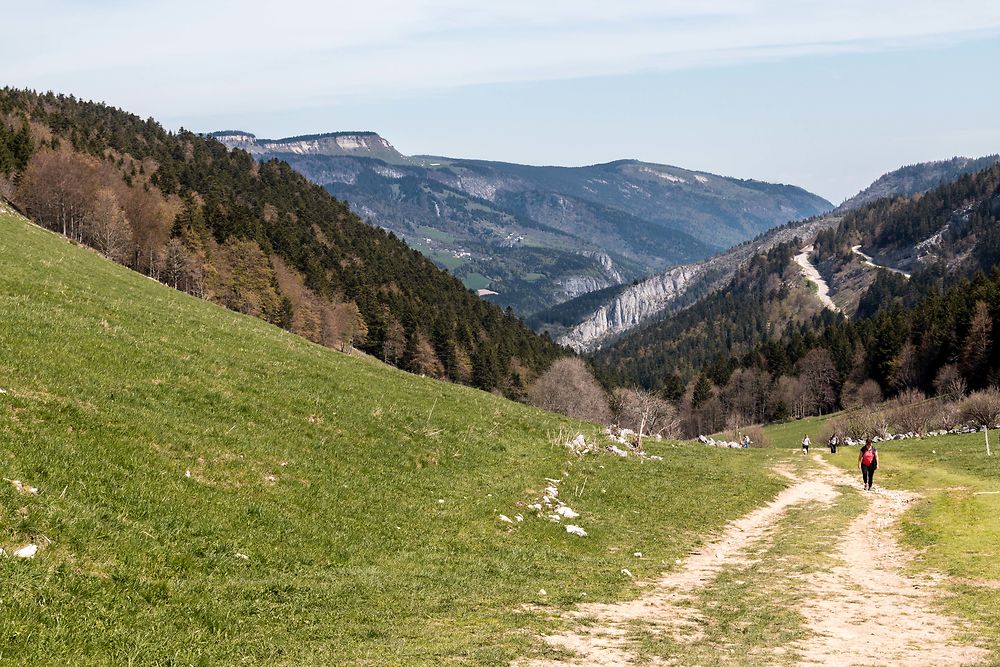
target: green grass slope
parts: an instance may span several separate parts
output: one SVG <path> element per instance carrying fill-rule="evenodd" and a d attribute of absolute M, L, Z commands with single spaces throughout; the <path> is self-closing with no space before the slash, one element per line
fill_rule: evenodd
<path fill-rule="evenodd" d="M 0 483 L 0 544 L 8 553 L 29 542 L 42 547 L 33 559 L 0 558 L 0 660 L 4 665 L 73 664 L 169 665 L 496 664 L 543 650 L 535 636 L 548 626 L 546 608 L 631 595 L 635 585 L 621 570 L 647 578 L 668 566 L 706 533 L 771 496 L 782 484 L 768 473 L 774 451 L 720 452 L 702 447 L 659 445 L 662 463 L 593 454 L 578 460 L 557 443 L 559 434 L 594 429 L 478 391 L 405 374 L 370 359 L 341 355 L 266 324 L 171 290 L 0 210 L 0 450 L 0 476 L 37 486 L 38 495 L 21 494 L 11 483 Z M 539 498 L 548 477 L 561 479 L 561 496 L 575 508 L 590 537 L 577 538 L 520 507 Z M 499 514 L 527 516 L 519 525 L 498 521 Z"/>

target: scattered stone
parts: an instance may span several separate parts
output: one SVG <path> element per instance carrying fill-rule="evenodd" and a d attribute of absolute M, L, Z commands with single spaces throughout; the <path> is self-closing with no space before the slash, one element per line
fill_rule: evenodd
<path fill-rule="evenodd" d="M 570 524 L 565 526 L 566 532 L 572 534 L 582 537 L 586 537 L 588 534 L 584 529 L 578 526 Z"/>
<path fill-rule="evenodd" d="M 16 549 L 13 553 L 13 557 L 24 559 L 31 559 L 38 553 L 38 545 L 34 544 L 29 544 Z"/>
<path fill-rule="evenodd" d="M 524 516 L 520 514 L 516 514 L 514 518 L 516 522 L 520 523 L 524 521 Z"/>
<path fill-rule="evenodd" d="M 541 596 L 547 596 L 547 593 L 544 588 L 540 589 L 539 588 L 538 594 Z"/>
<path fill-rule="evenodd" d="M 185 478 L 191 478 L 192 475 L 190 470 L 188 469 L 186 469 L 184 474 Z"/>
<path fill-rule="evenodd" d="M 15 479 L 10 479 L 4 478 L 4 480 L 9 482 L 20 493 L 28 495 L 37 495 L 39 491 L 38 488 L 32 486 Z"/>
<path fill-rule="evenodd" d="M 439 504 L 444 504 L 444 499 L 438 499 L 437 502 Z"/>
<path fill-rule="evenodd" d="M 563 505 L 556 508 L 555 513 L 564 518 L 571 519 L 580 517 L 579 513 L 568 506 Z"/>
<path fill-rule="evenodd" d="M 626 568 L 622 568 L 621 573 L 626 576 L 633 579 L 634 575 Z"/>
<path fill-rule="evenodd" d="M 623 458 L 628 456 L 628 453 L 625 451 L 612 444 L 608 446 L 608 451 L 616 455 Z"/>
<path fill-rule="evenodd" d="M 239 552 L 235 552 L 234 555 L 237 558 L 245 561 L 249 561 L 250 560 L 249 556 L 243 553 Z"/>
<path fill-rule="evenodd" d="M 642 558 L 643 554 L 641 553 L 643 552 L 637 551 L 633 553 L 633 556 L 638 558 Z"/>
<path fill-rule="evenodd" d="M 512 519 L 505 515 L 501 514 L 500 513 L 499 518 L 502 522 L 513 524 L 514 522 Z"/>

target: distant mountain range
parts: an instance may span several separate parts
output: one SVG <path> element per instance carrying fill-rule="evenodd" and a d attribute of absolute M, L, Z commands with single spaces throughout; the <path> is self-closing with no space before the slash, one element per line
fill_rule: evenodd
<path fill-rule="evenodd" d="M 593 351 L 681 311 L 728 284 L 740 269 L 758 255 L 796 238 L 805 243 L 838 227 L 849 212 L 867 207 L 879 199 L 910 196 L 930 190 L 997 163 L 998 155 L 974 159 L 960 157 L 949 160 L 906 166 L 882 176 L 858 195 L 848 200 L 834 211 L 791 223 L 768 231 L 756 238 L 703 261 L 675 267 L 635 283 L 580 297 L 532 315 L 527 322 L 537 330 L 548 330 L 562 343 L 581 351 Z M 894 261 L 906 261 L 909 257 L 908 250 L 895 250 Z M 854 289 L 852 310 L 857 306 L 860 290 Z M 939 230 L 935 228 L 925 236 L 930 237 Z"/>
<path fill-rule="evenodd" d="M 279 158 L 350 205 L 361 217 L 398 235 L 472 287 L 499 304 L 512 306 L 520 315 L 528 315 L 589 292 L 629 282 L 665 268 L 705 258 L 775 226 L 831 210 L 831 203 L 798 187 L 731 178 L 669 166 L 626 160 L 582 167 L 531 166 L 508 163 L 401 154 L 387 140 L 372 132 L 340 132 L 269 140 L 242 131 L 222 131 L 210 135 L 230 147 L 243 149 L 260 159 Z"/>

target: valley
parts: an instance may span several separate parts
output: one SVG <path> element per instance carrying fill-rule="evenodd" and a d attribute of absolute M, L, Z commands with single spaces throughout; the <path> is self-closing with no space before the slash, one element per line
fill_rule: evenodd
<path fill-rule="evenodd" d="M 396 234 L 474 289 L 490 289 L 489 299 L 525 317 L 590 292 L 639 279 L 658 270 L 704 258 L 779 224 L 829 210 L 832 204 L 797 187 L 736 179 L 669 166 L 626 160 L 575 168 L 525 165 L 444 157 L 403 155 L 377 133 L 333 133 L 275 140 L 259 139 L 250 133 L 227 131 L 210 134 L 230 148 L 247 150 L 258 159 L 279 158 L 350 205 L 361 217 Z"/>
<path fill-rule="evenodd" d="M 178 1 L 173 3 L 7 3 L 0 65 L 0 667 L 1000 667 L 1000 183 L 994 63 L 1000 62 L 1000 4 L 934 3 L 448 2 L 429 0 L 347 3 Z"/>

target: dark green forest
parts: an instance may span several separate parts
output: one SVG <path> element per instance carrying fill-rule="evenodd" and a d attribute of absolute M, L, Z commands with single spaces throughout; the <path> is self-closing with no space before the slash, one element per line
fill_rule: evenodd
<path fill-rule="evenodd" d="M 853 260 L 851 246 L 860 244 L 876 253 L 897 252 L 940 232 L 932 261 L 916 265 L 911 279 L 879 268 L 850 320 L 830 310 L 802 307 L 805 302 L 794 297 L 803 280 L 792 260 L 801 242 L 786 243 L 754 258 L 724 288 L 692 306 L 619 341 L 594 355 L 611 369 L 606 384 L 637 383 L 685 404 L 697 428 L 722 427 L 727 405 L 714 405 L 715 415 L 697 417 L 697 406 L 717 396 L 734 404 L 736 393 L 760 392 L 758 416 L 768 420 L 843 408 L 865 381 L 876 382 L 879 395 L 890 397 L 905 391 L 937 392 L 944 376 L 959 377 L 970 390 L 1000 384 L 1000 346 L 994 343 L 1000 322 L 1000 164 L 914 197 L 878 200 L 846 215 L 837 228 L 819 234 L 814 256 L 835 266 Z"/>
<path fill-rule="evenodd" d="M 355 346 L 400 367 L 514 395 L 563 351 L 547 338 L 528 331 L 512 313 L 482 300 L 393 235 L 364 223 L 343 204 L 278 160 L 259 163 L 247 153 L 186 130 L 169 132 L 156 122 L 111 107 L 66 96 L 6 88 L 0 91 L 0 167 L 10 199 L 36 221 L 91 245 L 124 264 L 180 288 L 255 315 L 328 345 Z M 264 270 L 249 261 L 260 259 Z"/>

